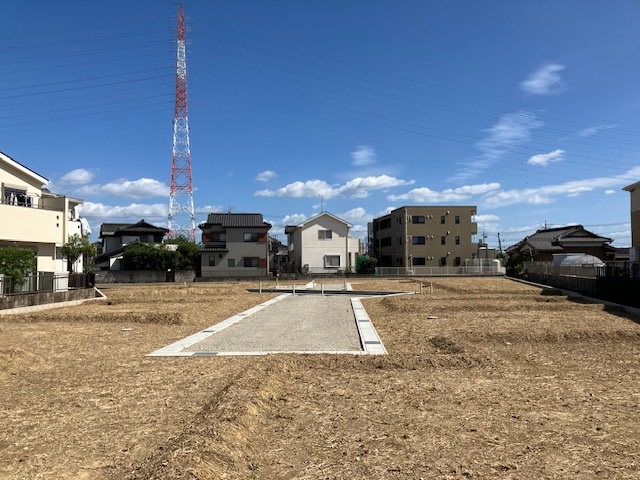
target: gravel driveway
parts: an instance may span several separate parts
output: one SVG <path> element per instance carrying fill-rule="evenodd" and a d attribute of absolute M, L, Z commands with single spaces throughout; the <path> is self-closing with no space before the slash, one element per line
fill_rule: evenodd
<path fill-rule="evenodd" d="M 362 351 L 359 335 L 351 302 L 349 298 L 333 296 L 299 295 L 285 298 L 248 316 L 240 321 L 184 349 L 185 352 L 333 352 Z"/>

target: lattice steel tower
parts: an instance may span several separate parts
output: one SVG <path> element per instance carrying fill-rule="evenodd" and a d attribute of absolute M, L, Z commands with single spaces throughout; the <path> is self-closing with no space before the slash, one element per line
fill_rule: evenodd
<path fill-rule="evenodd" d="M 168 219 L 169 239 L 183 236 L 195 242 L 196 238 L 191 161 L 190 152 L 187 100 L 187 81 L 185 35 L 185 24 L 183 7 L 181 3 L 178 8 L 177 25 L 177 54 L 175 104 L 173 138 L 173 146 Z"/>

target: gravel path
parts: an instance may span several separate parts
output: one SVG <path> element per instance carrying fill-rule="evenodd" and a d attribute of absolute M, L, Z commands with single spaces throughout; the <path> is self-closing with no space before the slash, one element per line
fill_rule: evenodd
<path fill-rule="evenodd" d="M 352 306 L 349 298 L 331 296 L 301 295 L 288 297 L 244 318 L 239 322 L 190 346 L 184 351 L 201 352 L 298 352 L 303 351 L 318 352 L 362 351 Z"/>

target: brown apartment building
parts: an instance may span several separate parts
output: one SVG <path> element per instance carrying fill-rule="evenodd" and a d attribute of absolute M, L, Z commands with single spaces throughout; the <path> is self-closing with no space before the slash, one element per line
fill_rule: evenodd
<path fill-rule="evenodd" d="M 374 255 L 378 260 L 378 265 L 382 267 L 401 267 L 410 268 L 423 266 L 430 267 L 464 266 L 465 260 L 478 257 L 478 244 L 474 243 L 473 236 L 477 234 L 477 226 L 475 222 L 476 206 L 404 206 L 392 211 L 387 215 L 374 219 L 371 225 L 370 240 Z"/>

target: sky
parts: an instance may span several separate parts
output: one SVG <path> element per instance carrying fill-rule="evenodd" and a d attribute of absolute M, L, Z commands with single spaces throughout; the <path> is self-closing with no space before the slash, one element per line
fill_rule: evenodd
<path fill-rule="evenodd" d="M 613 246 L 630 246 L 630 195 L 621 188 L 640 180 L 640 2 L 632 0 L 441 1 L 431 0 L 274 0 L 192 1 L 185 5 L 187 32 L 187 81 L 191 158 L 196 225 L 211 212 L 262 213 L 277 239 L 285 241 L 284 226 L 297 224 L 325 210 L 352 223 L 352 235 L 366 238 L 366 222 L 404 205 L 476 205 L 478 230 L 490 246 L 506 248 L 540 228 L 576 224 L 613 239 Z M 158 226 L 167 226 L 175 96 L 177 3 L 161 1 L 26 1 L 4 4 L 1 20 L 0 151 L 48 179 L 50 191 L 83 199 L 81 215 L 88 220 L 96 241 L 101 223 L 133 223 L 143 219 Z"/>

